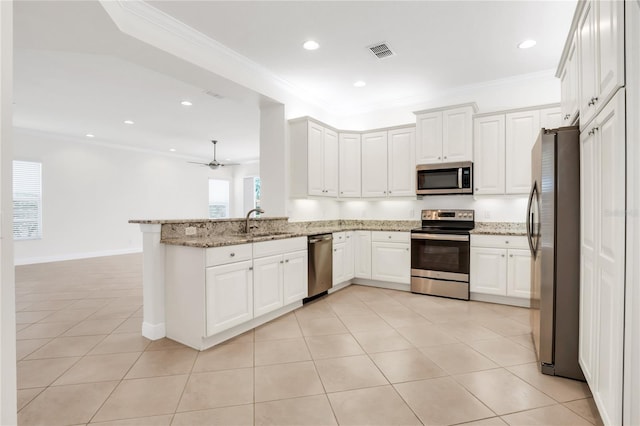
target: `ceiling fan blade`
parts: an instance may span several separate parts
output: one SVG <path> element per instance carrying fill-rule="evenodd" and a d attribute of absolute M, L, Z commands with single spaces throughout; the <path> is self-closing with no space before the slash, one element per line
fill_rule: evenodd
<path fill-rule="evenodd" d="M 240 165 L 240 163 L 220 163 L 221 166 L 233 166 Z"/>
<path fill-rule="evenodd" d="M 194 162 L 188 161 L 188 163 L 202 165 L 207 166 L 210 164 L 208 163 Z"/>

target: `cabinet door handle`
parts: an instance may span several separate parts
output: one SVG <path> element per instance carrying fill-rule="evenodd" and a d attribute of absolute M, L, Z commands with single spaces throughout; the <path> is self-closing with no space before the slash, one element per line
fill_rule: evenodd
<path fill-rule="evenodd" d="M 249 269 L 247 270 L 252 271 L 253 269 L 253 267 L 249 267 Z"/>
<path fill-rule="evenodd" d="M 598 101 L 598 97 L 592 97 L 589 102 L 588 105 L 589 106 L 593 106 Z"/>

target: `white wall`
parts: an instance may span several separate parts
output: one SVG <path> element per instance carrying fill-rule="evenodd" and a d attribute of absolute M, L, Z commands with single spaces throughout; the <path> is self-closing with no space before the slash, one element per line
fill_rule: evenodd
<path fill-rule="evenodd" d="M 143 245 L 138 225 L 127 223 L 131 219 L 163 219 L 206 218 L 208 213 L 208 177 L 234 178 L 232 168 L 225 168 L 215 171 L 193 164 L 172 155 L 122 149 L 81 140 L 76 141 L 21 129 L 14 129 L 14 159 L 42 162 L 43 184 L 43 236 L 41 240 L 19 241 L 15 242 L 15 262 L 19 264 L 139 251 Z"/>
<path fill-rule="evenodd" d="M 347 201 L 340 203 L 340 216 L 344 219 L 358 219 L 419 220 L 422 209 L 474 209 L 476 214 L 475 221 L 480 222 L 525 222 L 527 197 L 510 197 L 482 198 L 476 199 L 468 196 L 426 196 L 421 200 L 385 200 L 373 201 L 369 200 Z"/>

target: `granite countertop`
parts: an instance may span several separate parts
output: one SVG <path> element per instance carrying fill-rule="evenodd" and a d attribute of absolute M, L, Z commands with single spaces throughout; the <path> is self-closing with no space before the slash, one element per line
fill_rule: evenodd
<path fill-rule="evenodd" d="M 476 235 L 501 235 L 522 236 L 526 236 L 526 227 L 525 223 L 511 222 L 475 222 L 475 228 L 469 233 Z"/>
<path fill-rule="evenodd" d="M 162 244 L 177 245 L 200 248 L 218 247 L 299 237 L 304 237 L 328 233 L 358 230 L 385 231 L 394 231 L 407 232 L 419 225 L 419 221 L 390 221 L 372 220 L 370 221 L 336 221 L 327 225 L 325 222 L 318 222 L 318 226 L 311 222 L 289 222 L 285 227 L 274 230 L 255 231 L 251 233 L 222 233 L 214 235 L 192 236 L 174 236 L 160 239 Z M 137 221 L 134 223 L 167 223 L 167 221 Z M 191 221 L 174 221 L 168 223 L 190 223 Z"/>

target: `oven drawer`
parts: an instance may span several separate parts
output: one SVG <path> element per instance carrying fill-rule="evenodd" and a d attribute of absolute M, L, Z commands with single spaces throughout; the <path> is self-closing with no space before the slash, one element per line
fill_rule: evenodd
<path fill-rule="evenodd" d="M 385 231 L 372 231 L 372 241 L 377 242 L 391 242 L 410 243 L 410 232 Z"/>
<path fill-rule="evenodd" d="M 528 242 L 526 236 L 495 235 L 479 235 L 471 234 L 471 247 L 476 247 L 510 248 L 523 249 L 529 249 Z"/>

